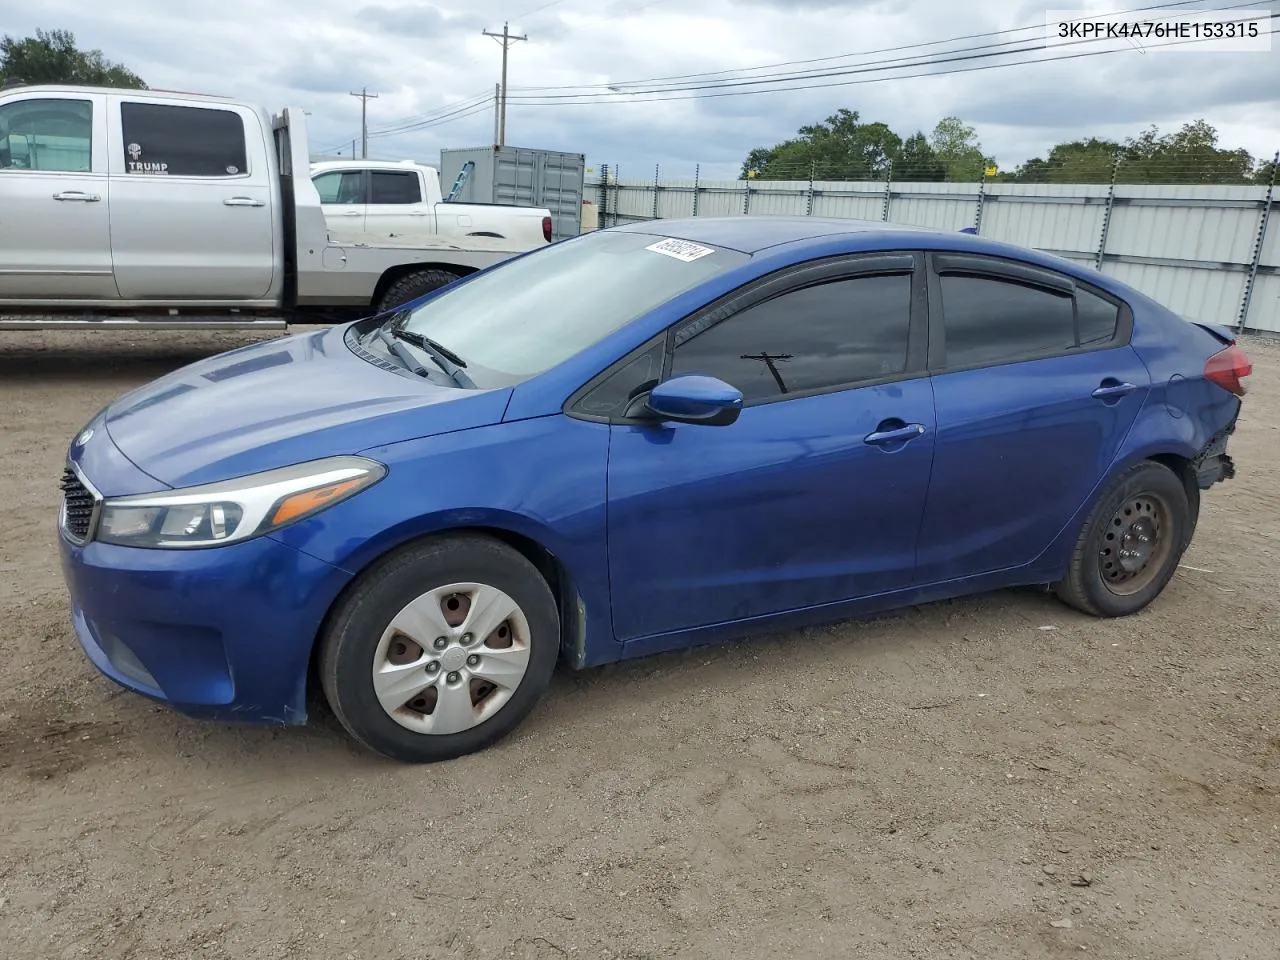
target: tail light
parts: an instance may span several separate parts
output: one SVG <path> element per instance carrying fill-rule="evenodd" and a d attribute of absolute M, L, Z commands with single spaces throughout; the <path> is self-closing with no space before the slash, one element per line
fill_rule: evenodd
<path fill-rule="evenodd" d="M 545 241 L 549 243 L 551 242 L 553 234 L 553 225 L 552 218 L 550 216 L 542 218 L 542 230 Z"/>
<path fill-rule="evenodd" d="M 1243 397 L 1247 389 L 1242 380 L 1252 373 L 1252 365 L 1244 351 L 1237 344 L 1233 343 L 1224 349 L 1210 356 L 1205 363 L 1204 372 L 1205 378 L 1239 397 Z"/>

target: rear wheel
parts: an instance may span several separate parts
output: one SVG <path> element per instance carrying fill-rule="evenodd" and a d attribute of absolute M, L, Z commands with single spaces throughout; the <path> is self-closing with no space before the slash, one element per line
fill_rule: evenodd
<path fill-rule="evenodd" d="M 334 714 L 352 736 L 373 750 L 403 762 L 429 762 L 450 759 L 487 748 L 515 728 L 533 708 L 550 683 L 559 652 L 559 621 L 553 594 L 536 568 L 517 551 L 485 536 L 449 536 L 412 545 L 369 569 L 338 607 L 322 637 L 320 668 L 322 687 Z"/>
<path fill-rule="evenodd" d="M 390 284 L 376 305 L 377 313 L 384 313 L 459 279 L 458 275 L 442 269 L 423 269 L 407 274 Z"/>
<path fill-rule="evenodd" d="M 1178 476 L 1162 464 L 1148 461 L 1132 466 L 1113 480 L 1084 524 L 1071 559 L 1067 576 L 1053 587 L 1058 597 L 1070 605 L 1098 617 L 1127 616 L 1144 608 L 1161 593 L 1173 575 L 1191 537 L 1192 517 L 1186 489 Z"/>

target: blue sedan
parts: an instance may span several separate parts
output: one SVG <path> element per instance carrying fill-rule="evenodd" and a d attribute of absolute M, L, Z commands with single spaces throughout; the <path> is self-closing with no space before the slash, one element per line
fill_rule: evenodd
<path fill-rule="evenodd" d="M 1193 536 L 1202 491 L 1234 474 L 1228 450 L 1251 365 L 1227 329 L 1185 320 L 1115 279 L 1054 256 L 973 236 L 854 221 L 744 217 L 660 221 L 593 232 L 508 260 L 380 316 L 239 349 L 192 364 L 114 401 L 70 443 L 58 526 L 74 627 L 87 657 L 112 680 L 194 717 L 294 724 L 306 721 L 309 691 L 319 689 L 347 731 L 366 747 L 403 762 L 438 761 L 486 748 L 515 728 L 545 692 L 558 661 L 576 668 L 1017 585 L 1047 585 L 1066 603 L 1098 618 L 1130 615 L 1158 598 Z"/>

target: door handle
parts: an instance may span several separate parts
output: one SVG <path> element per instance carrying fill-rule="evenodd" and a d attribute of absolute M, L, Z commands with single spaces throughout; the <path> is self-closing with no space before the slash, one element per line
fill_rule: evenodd
<path fill-rule="evenodd" d="M 1109 377 L 1097 388 L 1092 392 L 1091 396 L 1096 399 L 1106 400 L 1117 399 L 1127 395 L 1137 389 L 1134 384 L 1116 381 Z"/>
<path fill-rule="evenodd" d="M 925 434 L 925 427 L 921 424 L 916 423 L 888 429 L 878 429 L 864 437 L 864 443 L 876 445 L 884 445 L 899 442 L 906 442 Z M 884 427 L 887 425 L 882 423 L 880 427 Z"/>
<path fill-rule="evenodd" d="M 79 191 L 65 191 L 51 195 L 53 199 L 60 201 L 99 202 L 101 197 L 95 194 L 89 194 Z"/>
<path fill-rule="evenodd" d="M 223 204 L 229 206 L 254 207 L 260 207 L 265 206 L 265 201 L 244 197 L 234 197 L 232 198 L 224 199 Z"/>
<path fill-rule="evenodd" d="M 350 217 L 356 217 L 361 215 L 360 211 L 348 210 L 349 211 L 344 211 L 343 216 Z"/>

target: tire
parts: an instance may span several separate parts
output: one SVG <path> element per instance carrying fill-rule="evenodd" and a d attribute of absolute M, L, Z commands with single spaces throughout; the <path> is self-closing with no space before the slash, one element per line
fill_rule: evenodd
<path fill-rule="evenodd" d="M 1119 617 L 1134 614 L 1152 602 L 1165 589 L 1189 543 L 1193 519 L 1185 485 L 1173 471 L 1158 463 L 1146 461 L 1133 465 L 1113 479 L 1095 505 L 1081 531 L 1070 560 L 1067 576 L 1052 587 L 1059 600 L 1096 617 Z"/>
<path fill-rule="evenodd" d="M 548 689 L 558 658 L 561 626 L 552 589 L 532 563 L 509 546 L 489 537 L 450 535 L 421 541 L 395 552 L 363 573 L 333 611 L 322 633 L 319 666 L 321 686 L 329 706 L 346 731 L 363 746 L 394 760 L 410 763 L 441 762 L 485 749 L 503 738 L 522 722 Z"/>
<path fill-rule="evenodd" d="M 458 275 L 442 269 L 424 269 L 407 274 L 391 284 L 377 303 L 376 308 L 377 313 L 384 313 L 459 279 Z"/>

